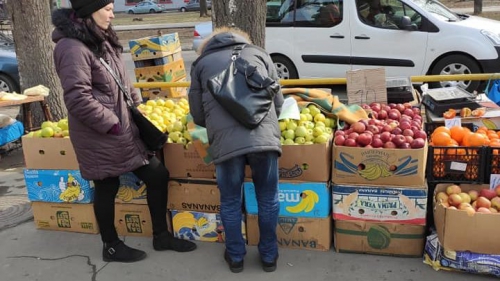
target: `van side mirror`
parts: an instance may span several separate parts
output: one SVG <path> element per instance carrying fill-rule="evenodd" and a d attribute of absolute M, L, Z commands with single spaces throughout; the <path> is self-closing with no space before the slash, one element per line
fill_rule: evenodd
<path fill-rule="evenodd" d="M 416 25 L 414 24 L 412 24 L 410 17 L 406 16 L 404 16 L 401 18 L 401 22 L 400 26 L 403 30 L 414 31 L 418 29 Z"/>

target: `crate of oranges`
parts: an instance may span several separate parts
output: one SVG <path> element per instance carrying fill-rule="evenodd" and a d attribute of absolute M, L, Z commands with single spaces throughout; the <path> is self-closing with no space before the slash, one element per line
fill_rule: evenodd
<path fill-rule="evenodd" d="M 483 183 L 486 170 L 487 147 L 492 143 L 496 143 L 498 139 L 488 135 L 489 131 L 481 128 L 474 132 L 471 129 L 472 125 L 456 126 L 449 128 L 442 126 L 437 126 L 431 130 L 432 123 L 427 125 L 427 129 L 431 132 L 429 135 L 429 145 L 427 175 L 427 181 L 432 182 L 479 183 Z"/>

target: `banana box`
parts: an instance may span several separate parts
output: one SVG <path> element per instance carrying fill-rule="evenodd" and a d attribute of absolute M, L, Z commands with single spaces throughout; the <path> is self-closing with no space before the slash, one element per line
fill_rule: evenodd
<path fill-rule="evenodd" d="M 187 87 L 169 87 L 165 88 L 145 88 L 141 90 L 142 96 L 144 98 L 153 99 L 162 98 L 160 97 L 174 98 L 178 98 L 187 97 Z M 181 78 L 180 80 L 174 82 L 186 82 L 186 78 Z"/>
<path fill-rule="evenodd" d="M 280 181 L 278 193 L 278 197 L 280 205 L 279 216 L 301 217 L 320 218 L 324 218 L 329 216 L 331 211 L 331 204 L 330 187 L 328 183 L 318 182 L 292 182 Z M 258 207 L 255 188 L 253 182 L 244 182 L 244 190 L 246 213 L 254 215 L 258 214 Z"/>
<path fill-rule="evenodd" d="M 117 194 L 114 202 L 120 203 L 129 204 L 147 204 L 147 197 L 146 195 L 147 191 L 145 183 L 138 178 L 134 173 L 130 172 L 120 176 L 120 186 Z"/>
<path fill-rule="evenodd" d="M 179 49 L 175 50 L 175 52 L 169 55 L 163 57 L 134 61 L 135 68 L 140 68 L 144 67 L 157 66 L 167 64 L 177 60 L 182 59 L 182 52 L 180 47 Z"/>
<path fill-rule="evenodd" d="M 437 234 L 433 233 L 427 237 L 427 241 L 425 245 L 424 254 L 424 263 L 431 266 L 435 270 L 456 271 L 467 272 L 477 274 L 485 274 L 500 277 L 500 255 L 494 255 L 473 253 L 468 251 L 455 251 L 445 250 L 439 241 Z"/>
<path fill-rule="evenodd" d="M 180 210 L 201 212 L 210 213 L 220 213 L 220 192 L 215 180 L 199 179 L 178 179 L 169 181 L 168 194 L 168 198 L 167 209 L 172 210 Z"/>
<path fill-rule="evenodd" d="M 194 146 L 192 145 L 186 147 L 182 144 L 172 143 L 166 143 L 163 148 L 164 162 L 167 169 L 169 170 L 171 178 L 194 178 L 215 179 L 216 174 L 215 171 L 215 167 L 213 164 L 207 165 L 199 155 Z"/>
<path fill-rule="evenodd" d="M 286 248 L 309 250 L 325 251 L 329 251 L 331 247 L 332 237 L 332 218 L 329 216 L 325 218 L 309 218 L 287 217 L 278 217 L 278 225 L 276 229 L 277 238 L 279 247 Z M 258 222 L 258 215 L 247 215 L 247 226 L 248 246 L 257 246 L 260 238 Z"/>
<path fill-rule="evenodd" d="M 172 210 L 171 212 L 173 232 L 176 238 L 188 240 L 195 240 L 209 242 L 218 242 L 222 243 L 225 242 L 225 237 L 224 228 L 219 213 L 206 213 L 190 211 L 184 211 Z M 242 233 L 245 240 L 246 238 L 246 228 L 243 215 L 242 222 Z"/>
<path fill-rule="evenodd" d="M 427 201 L 427 186 L 424 186 L 419 189 L 411 188 L 404 188 L 377 186 L 333 185 L 332 194 L 333 216 L 335 220 L 351 220 L 374 221 L 392 222 L 421 225 L 425 225 L 426 221 Z"/>
<path fill-rule="evenodd" d="M 94 187 L 92 183 L 82 178 L 79 170 L 51 170 L 29 169 L 24 169 L 24 176 L 29 200 L 32 201 L 51 202 L 56 203 L 89 203 L 93 202 L 94 192 Z"/>
<path fill-rule="evenodd" d="M 151 59 L 164 57 L 172 54 L 178 51 L 181 47 L 179 38 L 178 33 L 172 33 L 170 34 L 166 34 L 159 36 L 153 36 L 141 38 L 129 41 L 130 52 L 132 57 L 133 61 Z"/>
<path fill-rule="evenodd" d="M 77 204 L 59 203 L 37 202 L 32 202 L 32 207 L 35 225 L 37 229 L 53 230 L 95 234 L 100 232 L 98 226 L 93 209 L 93 204 Z"/>
<path fill-rule="evenodd" d="M 391 185 L 417 188 L 421 188 L 425 183 L 425 170 L 427 162 L 428 144 L 426 143 L 424 147 L 420 149 L 371 149 L 359 147 L 335 146 L 333 147 L 331 171 L 332 181 L 336 184 L 382 185 L 391 186 Z"/>
<path fill-rule="evenodd" d="M 29 169 L 41 169 L 64 170 L 78 170 L 79 168 L 78 162 L 70 138 L 36 138 L 25 136 L 22 137 L 22 145 L 25 164 L 25 167 Z"/>
<path fill-rule="evenodd" d="M 184 64 L 184 60 L 181 59 L 164 65 L 136 68 L 134 70 L 137 82 L 174 82 L 186 77 L 187 74 L 185 68 Z"/>
<path fill-rule="evenodd" d="M 397 223 L 392 223 L 365 221 L 356 221 L 334 220 L 334 247 L 337 252 L 370 254 L 409 257 L 422 257 L 425 240 L 425 225 L 417 225 Z"/>

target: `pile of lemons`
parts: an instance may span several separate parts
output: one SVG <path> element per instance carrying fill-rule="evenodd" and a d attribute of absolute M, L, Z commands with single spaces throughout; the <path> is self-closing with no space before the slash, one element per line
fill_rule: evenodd
<path fill-rule="evenodd" d="M 168 143 L 177 143 L 186 145 L 190 143 L 192 139 L 187 129 L 187 116 L 189 113 L 189 104 L 187 99 L 183 98 L 177 99 L 159 98 L 149 100 L 145 103 L 139 105 L 138 107 L 147 118 L 160 130 L 169 134 Z"/>

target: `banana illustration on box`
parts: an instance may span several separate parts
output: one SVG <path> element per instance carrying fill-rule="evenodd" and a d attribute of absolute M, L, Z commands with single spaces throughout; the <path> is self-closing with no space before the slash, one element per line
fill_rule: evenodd
<path fill-rule="evenodd" d="M 84 197 L 84 192 L 85 191 L 81 190 L 81 186 L 79 182 L 71 175 L 73 174 L 68 174 L 67 184 L 65 188 L 60 182 L 59 186 L 61 193 L 59 197 L 60 200 L 64 202 L 70 202 L 81 201 Z"/>
<path fill-rule="evenodd" d="M 312 211 L 315 205 L 319 201 L 319 197 L 317 193 L 311 190 L 304 190 L 300 195 L 301 199 L 299 203 L 297 205 L 293 206 L 287 206 L 286 209 L 288 212 L 293 213 L 308 212 Z"/>
<path fill-rule="evenodd" d="M 178 238 L 190 240 L 201 240 L 206 241 L 215 242 L 220 240 L 220 234 L 217 233 L 217 228 L 216 224 L 212 221 L 208 219 L 202 214 L 196 216 L 192 213 L 188 212 L 179 212 L 173 215 L 172 222 L 174 231 L 177 235 Z"/>
<path fill-rule="evenodd" d="M 489 129 L 493 130 L 497 129 L 497 127 L 495 123 L 489 119 L 483 118 L 481 120 L 485 127 L 487 127 Z"/>
<path fill-rule="evenodd" d="M 359 170 L 359 175 L 368 180 L 375 180 L 379 178 L 387 177 L 392 175 L 387 166 L 382 164 L 376 163 L 369 163 L 365 164 L 362 165 L 364 165 L 364 169 Z"/>
<path fill-rule="evenodd" d="M 146 186 L 145 184 L 141 184 L 143 185 L 138 189 L 137 190 L 130 186 L 124 186 L 120 187 L 119 192 L 118 190 L 117 198 L 123 201 L 124 202 L 129 202 L 133 200 L 134 199 L 139 198 L 145 196 Z"/>

